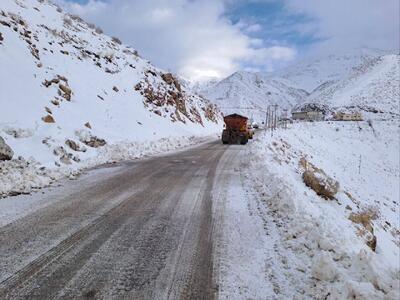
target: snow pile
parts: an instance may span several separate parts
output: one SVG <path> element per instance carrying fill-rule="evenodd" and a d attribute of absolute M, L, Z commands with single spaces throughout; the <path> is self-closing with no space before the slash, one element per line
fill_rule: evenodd
<path fill-rule="evenodd" d="M 72 170 L 77 170 L 97 162 L 101 163 L 113 158 L 130 158 L 173 148 L 193 142 L 191 136 L 206 136 L 220 132 L 222 125 L 220 114 L 215 106 L 186 87 L 173 75 L 157 68 L 140 56 L 135 49 L 122 44 L 118 39 L 105 36 L 100 29 L 75 16 L 65 14 L 59 7 L 47 1 L 29 0 L 2 0 L 0 6 L 0 135 L 12 149 L 15 158 L 22 156 L 24 160 L 1 166 L 3 179 L 17 177 L 17 170 L 21 170 L 20 179 L 37 176 L 37 180 L 26 184 L 22 191 L 29 191 L 28 186 L 41 186 L 42 166 L 57 173 L 68 174 Z M 9 188 L 10 184 L 4 184 L 0 192 L 4 194 Z M 16 170 L 11 171 L 13 164 Z"/>
<path fill-rule="evenodd" d="M 48 168 L 40 164 L 33 158 L 26 160 L 21 157 L 0 163 L 0 198 L 11 195 L 28 194 L 33 191 L 39 190 L 52 184 L 52 183 L 65 177 L 73 179 L 84 169 L 107 163 L 113 163 L 118 161 L 135 159 L 167 152 L 179 149 L 207 141 L 213 136 L 183 136 L 185 137 L 165 138 L 153 141 L 131 142 L 107 145 L 99 149 L 96 155 L 84 154 L 84 158 L 78 163 L 63 164 L 56 168 Z M 62 152 L 67 157 L 73 157 L 72 153 L 64 149 Z"/>
<path fill-rule="evenodd" d="M 371 124 L 364 122 L 357 123 L 349 122 L 295 124 L 287 130 L 279 129 L 272 137 L 270 132 L 261 132 L 248 151 L 248 158 L 250 166 L 249 184 L 253 184 L 262 204 L 267 208 L 265 213 L 279 222 L 279 230 L 291 261 L 287 271 L 290 274 L 299 274 L 300 282 L 292 281 L 293 287 L 291 297 L 297 297 L 337 299 L 398 299 L 400 284 L 400 243 L 399 196 L 400 162 L 397 138 L 400 132 L 398 121 L 378 121 Z M 338 182 L 340 186 L 333 200 L 328 200 L 318 195 L 304 184 L 301 176 L 306 171 L 304 160 L 324 171 L 327 175 Z"/>
<path fill-rule="evenodd" d="M 0 163 L 0 196 L 24 194 L 30 193 L 31 189 L 36 189 L 47 186 L 57 178 L 58 178 L 58 172 L 49 170 L 41 166 L 33 160 L 27 161 L 21 157 L 21 158 Z"/>

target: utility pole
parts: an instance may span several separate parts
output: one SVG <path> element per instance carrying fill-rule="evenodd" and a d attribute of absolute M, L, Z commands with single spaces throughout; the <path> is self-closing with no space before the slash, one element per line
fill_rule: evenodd
<path fill-rule="evenodd" d="M 287 121 L 288 119 L 287 114 L 288 110 L 287 109 L 283 109 L 281 117 L 283 124 L 283 128 L 286 129 L 287 129 Z"/>
<path fill-rule="evenodd" d="M 269 130 L 271 128 L 272 116 L 272 108 L 270 104 L 268 107 L 268 126 Z"/>
<path fill-rule="evenodd" d="M 274 113 L 273 106 L 271 106 L 270 113 L 271 113 L 270 118 L 270 124 L 271 138 L 273 135 L 273 131 L 274 117 Z"/>
<path fill-rule="evenodd" d="M 265 127 L 268 131 L 269 128 L 271 131 L 271 136 L 273 135 L 273 131 L 277 129 L 278 117 L 278 105 L 274 104 L 276 105 L 268 105 L 266 115 Z"/>

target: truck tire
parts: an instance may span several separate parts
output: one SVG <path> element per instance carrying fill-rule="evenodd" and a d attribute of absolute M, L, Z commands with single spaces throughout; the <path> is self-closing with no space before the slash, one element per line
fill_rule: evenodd
<path fill-rule="evenodd" d="M 248 138 L 244 136 L 242 136 L 240 142 L 240 144 L 244 145 L 247 144 L 248 140 Z"/>

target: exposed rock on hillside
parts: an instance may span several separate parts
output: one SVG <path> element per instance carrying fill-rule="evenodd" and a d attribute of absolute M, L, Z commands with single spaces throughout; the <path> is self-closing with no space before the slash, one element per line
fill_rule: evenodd
<path fill-rule="evenodd" d="M 0 136 L 0 161 L 9 160 L 11 160 L 14 154 L 12 149 L 7 145 L 4 139 Z"/>
<path fill-rule="evenodd" d="M 105 145 L 106 145 L 106 141 L 103 139 L 99 138 L 95 136 L 93 136 L 88 140 L 82 141 L 82 142 L 91 147 L 96 148 L 101 147 Z"/>
<path fill-rule="evenodd" d="M 179 121 L 186 124 L 186 118 L 192 122 L 197 124 L 204 125 L 202 117 L 195 102 L 195 97 L 183 90 L 179 81 L 179 80 L 169 73 L 159 75 L 156 71 L 152 70 L 148 70 L 141 82 L 135 85 L 135 90 L 140 92 L 145 98 L 144 104 L 152 111 L 159 116 L 168 117 L 174 122 Z M 219 115 L 217 109 L 209 104 L 202 107 L 203 112 L 206 119 L 213 122 L 217 122 Z M 154 82 L 158 76 L 161 76 L 163 82 L 160 82 L 156 88 Z M 202 101 L 208 101 L 203 98 L 202 97 Z"/>
<path fill-rule="evenodd" d="M 48 115 L 42 118 L 42 120 L 46 123 L 55 123 L 55 119 L 50 115 Z"/>
<path fill-rule="evenodd" d="M 71 149 L 75 151 L 82 152 L 86 152 L 86 148 L 81 146 L 76 142 L 70 139 L 69 139 L 67 140 L 66 140 L 65 144 Z"/>

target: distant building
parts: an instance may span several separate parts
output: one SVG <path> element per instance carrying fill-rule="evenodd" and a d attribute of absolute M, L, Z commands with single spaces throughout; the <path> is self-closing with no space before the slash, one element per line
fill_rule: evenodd
<path fill-rule="evenodd" d="M 318 111 L 300 111 L 298 112 L 292 112 L 292 118 L 293 120 L 308 121 L 322 121 L 324 118 L 322 112 Z"/>
<path fill-rule="evenodd" d="M 338 112 L 336 113 L 334 113 L 334 120 L 341 121 L 362 121 L 363 119 L 361 113 L 357 112 L 352 113 Z"/>

